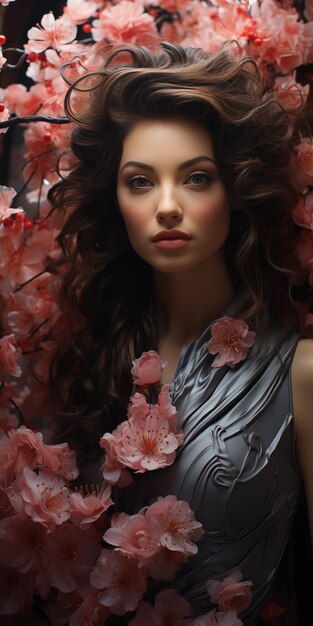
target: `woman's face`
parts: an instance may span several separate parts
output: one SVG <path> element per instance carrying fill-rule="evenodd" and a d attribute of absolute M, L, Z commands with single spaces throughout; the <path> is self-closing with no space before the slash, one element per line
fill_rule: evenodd
<path fill-rule="evenodd" d="M 119 208 L 124 219 L 130 243 L 139 256 L 156 270 L 167 273 L 193 269 L 201 264 L 209 264 L 212 256 L 223 253 L 222 249 L 229 231 L 230 215 L 226 200 L 226 193 L 215 162 L 211 136 L 200 124 L 186 120 L 165 120 L 157 119 L 140 121 L 133 126 L 124 140 L 123 151 L 117 178 L 117 196 Z M 154 237 L 161 231 L 166 231 L 166 236 L 170 235 L 173 228 L 184 232 L 189 238 L 179 242 L 179 235 L 175 236 L 175 241 L 153 241 Z"/>

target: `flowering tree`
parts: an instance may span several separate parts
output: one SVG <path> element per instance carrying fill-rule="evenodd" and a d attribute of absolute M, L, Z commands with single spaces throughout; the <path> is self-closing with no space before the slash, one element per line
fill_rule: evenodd
<path fill-rule="evenodd" d="M 17 124 L 23 124 L 25 149 L 23 173 L 29 202 L 39 209 L 33 218 L 21 206 L 16 207 L 19 196 L 13 188 L 0 186 L 0 297 L 2 324 L 0 343 L 0 495 L 2 520 L 0 524 L 0 580 L 8 581 L 0 589 L 0 615 L 21 614 L 31 608 L 33 598 L 44 623 L 57 624 L 103 624 L 114 615 L 122 615 L 138 608 L 131 625 L 163 624 L 175 607 L 177 624 L 191 624 L 190 607 L 173 589 L 162 592 L 155 598 L 154 606 L 141 600 L 145 592 L 148 577 L 170 581 L 183 561 L 195 552 L 202 531 L 187 504 L 168 496 L 132 517 L 121 513 L 110 520 L 107 513 L 112 505 L 111 484 L 126 486 L 132 479 L 132 473 L 165 467 L 173 462 L 183 436 L 177 431 L 175 411 L 166 386 L 159 391 L 157 405 L 150 404 L 143 390 L 146 386 L 158 384 L 162 364 L 156 354 L 145 355 L 133 368 L 134 383 L 141 389 L 132 396 L 127 419 L 111 434 L 105 433 L 99 442 L 105 453 L 103 469 L 104 483 L 100 490 L 85 487 L 75 492 L 69 484 L 78 474 L 74 452 L 65 443 L 56 447 L 48 444 L 49 431 L 38 432 L 38 425 L 48 412 L 46 391 L 30 371 L 44 382 L 47 378 L 52 353 L 67 332 L 67 322 L 62 314 L 58 297 L 58 280 L 46 271 L 47 263 L 60 255 L 56 239 L 62 224 L 49 214 L 48 191 L 73 165 L 69 152 L 71 125 L 64 114 L 63 101 L 69 84 L 88 71 L 98 70 L 103 44 L 119 42 L 156 47 L 162 39 L 215 51 L 226 41 L 237 39 L 241 53 L 254 56 L 263 72 L 272 71 L 278 97 L 282 104 L 297 109 L 309 96 L 310 84 L 297 81 L 297 67 L 313 62 L 313 14 L 310 4 L 302 17 L 288 0 L 120 0 L 67 0 L 62 17 L 57 18 L 51 13 L 43 15 L 40 23 L 30 28 L 19 62 L 25 61 L 32 85 L 28 90 L 23 84 L 12 84 L 0 91 L 0 133 Z M 296 248 L 301 281 L 309 291 L 313 285 L 313 138 L 305 136 L 299 144 L 291 168 L 292 181 L 299 198 L 293 216 L 299 230 Z M 208 592 L 217 609 L 192 623 L 237 626 L 242 623 L 237 615 L 250 601 L 250 581 L 242 583 L 240 573 L 236 573 L 234 580 L 220 582 L 221 588 L 208 583 Z M 209 350 L 216 355 L 215 367 L 244 358 L 253 341 L 253 334 L 241 322 L 227 319 L 219 322 Z M 236 355 L 221 349 L 224 334 L 231 331 L 241 350 Z M 11 63 L 4 36 L 0 36 L 0 68 L 4 71 Z M 169 510 L 177 511 L 179 537 L 171 531 Z M 313 329 L 313 313 L 307 310 L 304 326 Z M 146 446 L 148 431 L 156 436 Z M 15 0 L 0 0 L 3 7 Z"/>

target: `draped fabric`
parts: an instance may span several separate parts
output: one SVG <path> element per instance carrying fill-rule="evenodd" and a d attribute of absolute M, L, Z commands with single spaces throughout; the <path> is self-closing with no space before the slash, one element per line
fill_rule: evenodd
<path fill-rule="evenodd" d="M 206 590 L 206 584 L 209 579 L 221 580 L 237 568 L 241 571 L 244 579 L 253 581 L 253 601 L 249 608 L 240 616 L 245 626 L 255 626 L 261 606 L 268 593 L 288 539 L 300 489 L 300 477 L 295 454 L 295 437 L 291 398 L 290 367 L 298 336 L 292 333 L 280 343 L 278 329 L 273 325 L 253 345 L 246 359 L 233 368 L 227 366 L 212 368 L 213 356 L 208 353 L 207 344 L 211 336 L 210 325 L 197 341 L 185 345 L 179 358 L 175 374 L 170 386 L 172 401 L 179 414 L 179 425 L 184 431 L 184 444 L 179 450 L 174 464 L 168 468 L 136 476 L 133 484 L 125 491 L 123 510 L 131 514 L 151 503 L 159 496 L 174 495 L 179 499 L 188 501 L 197 519 L 203 524 L 205 532 L 198 544 L 199 552 L 185 563 L 171 584 L 190 602 L 194 616 L 204 614 L 212 608 Z M 238 309 L 238 298 L 223 313 L 231 316 L 233 311 Z"/>

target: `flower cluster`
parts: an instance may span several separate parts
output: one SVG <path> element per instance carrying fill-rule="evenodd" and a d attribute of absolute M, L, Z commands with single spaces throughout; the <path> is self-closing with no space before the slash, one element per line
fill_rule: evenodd
<path fill-rule="evenodd" d="M 134 515 L 115 513 L 110 519 L 107 512 L 112 509 L 111 487 L 105 480 L 100 487 L 73 489 L 70 484 L 78 475 L 75 453 L 66 444 L 52 445 L 45 444 L 42 433 L 20 426 L 2 430 L 0 441 L 0 482 L 2 518 L 0 524 L 0 574 L 7 582 L 0 592 L 0 615 L 20 613 L 29 607 L 35 595 L 41 599 L 42 609 L 54 624 L 54 612 L 59 611 L 65 625 L 70 617 L 70 624 L 80 623 L 79 614 L 95 612 L 96 620 L 89 623 L 96 624 L 99 616 L 103 619 L 112 614 L 119 615 L 135 610 L 146 590 L 148 576 L 160 580 L 171 581 L 181 564 L 198 550 L 194 542 L 199 540 L 203 531 L 188 504 L 170 496 L 160 498 L 150 506 Z M 182 443 L 182 435 L 176 431 L 176 412 L 170 401 L 167 386 L 160 391 L 156 412 L 154 430 L 156 449 L 154 453 L 152 440 L 135 439 L 125 443 L 117 442 L 115 450 L 117 467 L 139 470 L 131 455 L 136 455 L 140 472 L 160 468 L 173 462 L 176 448 Z M 133 366 L 134 378 L 159 383 L 159 379 L 152 373 L 151 362 L 159 372 L 164 365 L 157 353 L 152 351 L 135 360 Z M 130 425 L 139 430 L 142 422 L 142 407 L 139 396 L 145 401 L 143 392 L 136 392 L 131 398 L 129 417 L 121 426 Z M 61 607 L 66 595 L 76 593 L 75 608 L 72 603 L 69 616 Z M 105 469 L 112 450 L 102 440 L 101 443 L 105 449 Z M 163 435 L 164 425 L 168 423 L 168 436 Z M 149 467 L 149 453 L 154 460 L 153 467 Z M 153 405 L 148 405 L 148 411 L 153 412 Z M 157 410 L 162 418 L 157 421 Z"/>
<path fill-rule="evenodd" d="M 190 604 L 171 587 L 156 594 L 154 606 L 144 599 L 149 579 L 171 583 L 183 563 L 198 552 L 197 544 L 203 533 L 202 525 L 196 519 L 188 503 L 170 495 L 159 498 L 133 515 L 114 511 L 110 484 L 105 479 L 100 487 L 73 489 L 70 484 L 78 475 L 75 453 L 65 444 L 45 445 L 42 434 L 21 425 L 2 432 L 0 440 L 0 487 L 2 516 L 0 523 L 0 575 L 7 582 L 0 590 L 0 615 L 20 614 L 31 609 L 33 598 L 40 599 L 40 613 L 47 616 L 51 624 L 83 625 L 86 618 L 91 626 L 104 625 L 111 616 L 130 614 L 131 626 L 138 626 L 148 619 L 151 624 L 164 625 L 170 617 L 178 623 L 195 625 L 208 624 L 241 626 L 238 616 L 251 602 L 251 582 L 241 582 L 242 576 L 238 570 L 222 581 L 208 581 L 208 592 L 211 602 L 219 608 L 193 621 Z M 169 397 L 168 384 L 162 387 L 155 405 L 146 403 L 145 395 L 150 387 L 159 388 L 161 370 L 166 364 L 155 351 L 149 351 L 133 361 L 132 375 L 140 389 L 131 396 L 127 420 L 121 424 L 123 437 L 117 428 L 111 435 L 105 434 L 100 441 L 105 450 L 104 477 L 108 475 L 112 483 L 118 483 L 122 471 L 142 472 L 160 469 L 174 461 L 176 448 L 183 443 L 182 433 L 177 432 L 177 415 Z"/>

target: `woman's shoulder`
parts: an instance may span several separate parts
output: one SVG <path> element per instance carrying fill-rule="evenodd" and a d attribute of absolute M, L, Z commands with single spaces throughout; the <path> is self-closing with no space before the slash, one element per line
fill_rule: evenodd
<path fill-rule="evenodd" d="M 303 339 L 298 342 L 294 355 L 291 367 L 292 395 L 293 401 L 293 411 L 295 423 L 296 437 L 297 457 L 305 488 L 307 502 L 312 544 L 313 549 L 313 339 Z"/>
<path fill-rule="evenodd" d="M 297 431 L 304 428 L 308 428 L 313 430 L 313 339 L 300 339 L 295 350 L 291 366 L 292 395 L 293 403 L 293 412 L 296 423 L 296 427 Z"/>

